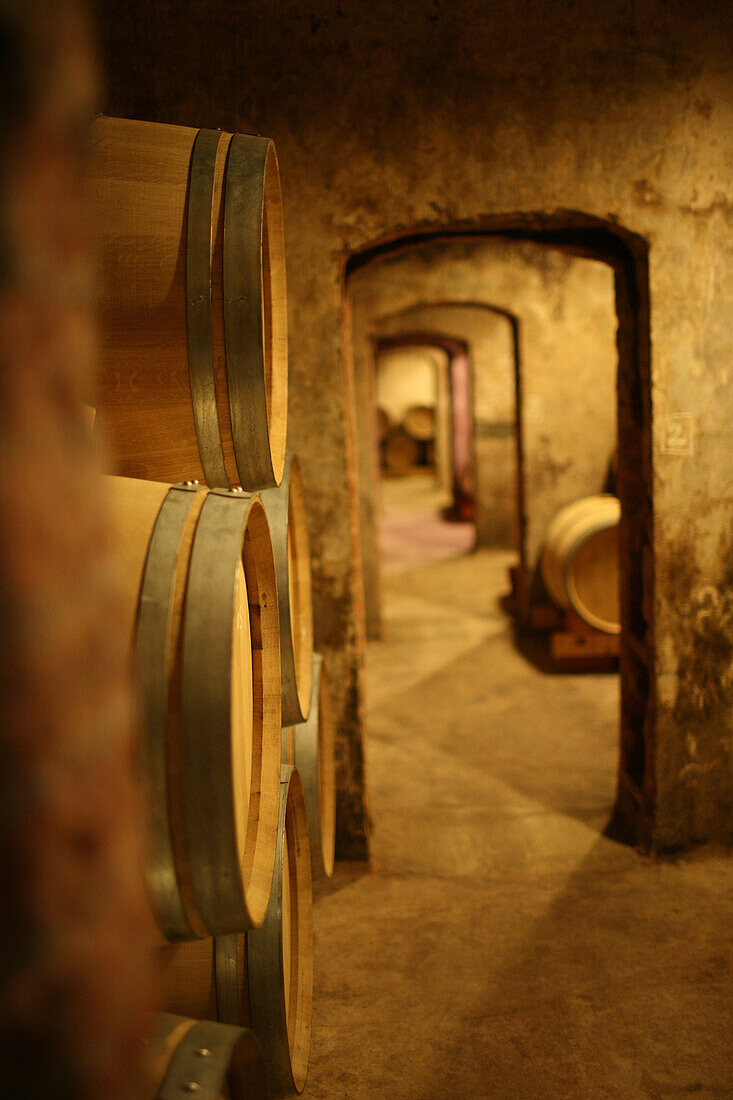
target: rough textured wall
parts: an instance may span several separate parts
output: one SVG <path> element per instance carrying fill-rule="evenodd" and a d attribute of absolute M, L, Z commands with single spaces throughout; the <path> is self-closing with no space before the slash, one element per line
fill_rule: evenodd
<path fill-rule="evenodd" d="M 644 571 L 634 598 L 635 632 L 642 637 L 638 697 L 648 716 L 629 804 L 644 800 L 643 833 L 661 848 L 733 837 L 733 772 L 730 766 L 731 654 L 728 647 L 733 461 L 730 450 L 733 277 L 729 261 L 733 127 L 731 8 L 726 0 L 701 5 L 693 0 L 576 0 L 561 6 L 535 0 L 489 5 L 480 0 L 416 0 L 397 6 L 390 0 L 321 0 L 308 6 L 220 0 L 214 14 L 207 0 L 100 0 L 109 87 L 107 110 L 128 116 L 265 132 L 276 139 L 284 178 L 288 238 L 292 362 L 291 443 L 301 452 L 311 493 L 318 640 L 332 666 L 340 731 L 341 851 L 364 850 L 365 822 L 361 800 L 360 592 L 351 378 L 342 351 L 342 271 L 345 258 L 376 241 L 422 226 L 498 223 L 512 215 L 581 211 L 648 241 L 654 391 L 644 377 L 627 402 L 641 443 L 635 473 L 645 533 L 634 545 Z M 629 309 L 647 301 L 644 286 L 628 295 Z M 653 478 L 646 418 L 653 405 Z M 701 613 L 698 633 L 689 632 L 690 612 Z"/>
<path fill-rule="evenodd" d="M 140 1071 L 151 996 L 148 910 L 142 886 L 142 805 L 132 780 L 132 725 L 126 646 L 115 630 L 118 607 L 99 477 L 82 402 L 92 369 L 95 341 L 90 271 L 85 242 L 81 138 L 90 113 L 95 85 L 88 26 L 74 2 L 21 4 L 1 0 L 0 17 L 3 62 L 0 103 L 0 455 L 4 475 L 0 484 L 0 853 L 2 892 L 0 917 L 0 1081 L 4 1096 L 74 1100 L 138 1100 L 145 1092 Z"/>
<path fill-rule="evenodd" d="M 368 372 L 373 371 L 372 338 L 431 330 L 466 342 L 473 369 L 474 448 L 477 542 L 486 545 L 519 545 L 516 436 L 516 373 L 521 362 L 521 440 L 523 559 L 531 570 L 536 565 L 547 528 L 556 511 L 575 498 L 602 491 L 616 438 L 616 323 L 613 272 L 606 264 L 572 256 L 538 244 L 489 238 L 422 244 L 363 266 L 349 280 L 360 448 L 370 446 L 365 424 L 370 386 Z M 376 538 L 367 526 L 374 511 L 362 505 L 362 553 L 365 569 L 366 601 L 370 605 L 371 554 L 376 552 Z M 377 491 L 366 480 L 369 467 L 362 462 L 361 499 Z"/>

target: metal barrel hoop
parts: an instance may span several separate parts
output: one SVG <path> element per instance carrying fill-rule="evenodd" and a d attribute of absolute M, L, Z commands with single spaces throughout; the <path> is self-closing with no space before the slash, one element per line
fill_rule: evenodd
<path fill-rule="evenodd" d="M 278 484 L 271 457 L 266 385 L 263 322 L 263 263 L 266 165 L 272 142 L 268 139 L 234 134 L 229 145 L 225 173 L 223 263 L 223 296 L 224 328 L 231 424 L 235 459 L 241 483 L 248 490 L 257 490 Z"/>
<path fill-rule="evenodd" d="M 224 1023 L 241 1026 L 243 1022 L 239 991 L 238 958 L 240 940 L 237 934 L 214 937 L 214 965 L 217 1018 Z"/>
<path fill-rule="evenodd" d="M 313 654 L 313 695 L 310 712 L 306 722 L 294 728 L 294 761 L 301 778 L 306 806 L 311 853 L 311 865 L 314 878 L 329 877 L 333 870 L 325 867 L 321 811 L 320 781 L 320 682 L 323 657 L 319 654 Z"/>
<path fill-rule="evenodd" d="M 180 1100 L 195 1093 L 202 1100 L 220 1100 L 231 1066 L 235 1085 L 234 1100 L 265 1100 L 264 1070 L 260 1048 L 254 1033 L 248 1029 L 210 1021 L 197 1021 L 184 1033 L 171 1058 L 165 1076 L 158 1089 L 156 1100 Z M 177 1025 L 184 1023 L 184 1018 L 164 1015 L 159 1018 L 158 1033 L 172 1032 Z"/>
<path fill-rule="evenodd" d="M 302 723 L 307 719 L 312 702 L 312 675 L 310 667 L 308 671 L 309 681 L 305 702 L 299 698 L 294 639 L 293 610 L 290 603 L 290 563 L 289 556 L 291 471 L 294 455 L 287 453 L 280 487 L 262 490 L 260 495 L 270 525 L 278 591 L 278 604 L 281 645 L 281 677 L 282 723 L 286 726 Z"/>
<path fill-rule="evenodd" d="M 172 605 L 177 563 L 187 517 L 199 487 L 192 484 L 172 487 L 164 499 L 153 530 L 146 559 L 138 604 L 135 643 L 135 681 L 140 695 L 143 724 L 141 743 L 141 764 L 147 795 L 149 835 L 145 878 L 151 905 L 161 931 L 170 939 L 196 938 L 185 912 L 176 877 L 168 804 L 167 757 L 167 737 L 169 706 L 168 672 L 171 647 Z"/>
<path fill-rule="evenodd" d="M 187 199 L 186 260 L 186 301 L 188 360 L 193 411 L 200 458 L 206 481 L 210 486 L 227 487 L 229 483 L 225 466 L 217 406 L 213 354 L 211 274 L 212 219 L 215 168 L 221 131 L 199 129 L 191 153 Z"/>
<path fill-rule="evenodd" d="M 231 686 L 232 618 L 237 563 L 241 557 L 244 534 L 252 503 L 258 498 L 214 489 L 208 495 L 200 515 L 191 557 L 184 609 L 182 659 L 181 716 L 182 792 L 193 889 L 200 915 L 211 936 L 244 930 L 248 927 L 247 909 L 244 897 L 232 809 L 231 760 Z M 212 806 L 220 809 L 212 816 Z"/>

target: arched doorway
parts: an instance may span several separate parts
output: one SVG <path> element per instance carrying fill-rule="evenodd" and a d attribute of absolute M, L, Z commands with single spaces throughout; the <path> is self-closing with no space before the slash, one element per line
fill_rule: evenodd
<path fill-rule="evenodd" d="M 618 326 L 616 344 L 618 359 L 617 392 L 618 455 L 617 489 L 622 511 L 620 530 L 621 592 L 621 740 L 616 805 L 612 827 L 617 834 L 642 841 L 650 836 L 654 809 L 654 639 L 653 604 L 654 580 L 651 550 L 652 518 L 650 351 L 647 246 L 642 238 L 614 224 L 579 213 L 568 212 L 551 215 L 521 215 L 489 216 L 467 224 L 424 228 L 375 242 L 351 257 L 345 267 L 346 284 L 356 271 L 377 259 L 430 241 L 488 237 L 519 241 L 531 241 L 568 254 L 600 261 L 612 270 Z"/>

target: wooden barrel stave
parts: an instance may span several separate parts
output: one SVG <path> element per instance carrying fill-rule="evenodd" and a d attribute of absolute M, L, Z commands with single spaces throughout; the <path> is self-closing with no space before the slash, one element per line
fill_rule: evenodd
<path fill-rule="evenodd" d="M 273 144 L 265 139 L 120 119 L 98 118 L 92 126 L 89 178 L 104 289 L 102 320 L 103 351 L 95 397 L 99 422 L 112 441 L 117 473 L 170 482 L 194 477 L 221 486 L 243 484 L 250 490 L 278 483 L 283 470 L 287 412 L 287 334 L 284 241 L 278 164 Z M 210 177 L 196 190 L 203 138 L 212 138 L 217 148 L 205 167 Z M 207 221 L 196 234 L 192 213 Z M 236 182 L 244 177 L 250 189 L 243 196 Z M 210 447 L 202 449 L 202 438 L 209 438 Z"/>

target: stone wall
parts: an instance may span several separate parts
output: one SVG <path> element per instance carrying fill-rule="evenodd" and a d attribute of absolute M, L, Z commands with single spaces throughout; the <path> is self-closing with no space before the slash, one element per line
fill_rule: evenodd
<path fill-rule="evenodd" d="M 363 795 L 361 671 L 363 632 L 354 398 L 342 277 L 377 245 L 456 228 L 532 233 L 582 249 L 604 245 L 616 269 L 623 417 L 619 491 L 633 525 L 621 529 L 629 580 L 622 595 L 624 688 L 620 811 L 637 836 L 662 849 L 733 837 L 733 770 L 729 767 L 733 686 L 730 647 L 733 472 L 730 444 L 733 281 L 729 255 L 733 137 L 731 10 L 727 2 L 581 0 L 562 6 L 535 0 L 488 5 L 478 0 L 395 4 L 389 0 L 320 0 L 310 6 L 219 0 L 215 13 L 205 0 L 99 0 L 108 83 L 107 110 L 120 115 L 267 133 L 277 141 L 284 182 L 288 239 L 292 385 L 290 443 L 302 456 L 312 515 L 318 641 L 332 670 L 339 727 L 340 852 L 365 853 L 367 824 Z"/>

